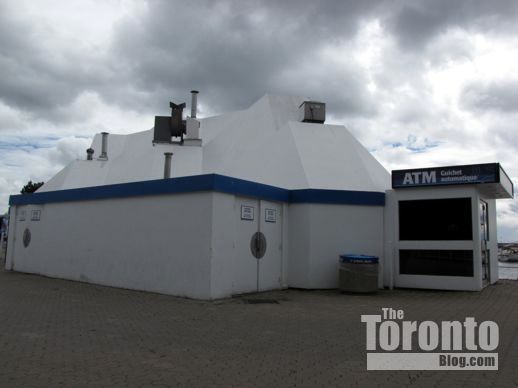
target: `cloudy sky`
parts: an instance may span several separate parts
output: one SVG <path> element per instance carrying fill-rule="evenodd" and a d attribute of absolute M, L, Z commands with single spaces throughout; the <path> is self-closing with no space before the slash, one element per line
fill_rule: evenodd
<path fill-rule="evenodd" d="M 83 157 L 94 132 L 128 133 L 151 128 L 155 114 L 168 114 L 168 101 L 189 101 L 189 90 L 200 89 L 200 118 L 246 107 L 266 93 L 303 95 L 328 103 L 328 122 L 345 124 L 388 169 L 500 161 L 517 186 L 518 180 L 518 4 L 517 0 L 351 1 L 216 1 L 38 0 L 0 0 L 0 213 L 7 210 L 8 195 L 18 192 L 28 180 L 45 181 L 73 159 Z M 518 241 L 518 200 L 498 201 L 499 237 L 501 241 Z"/>

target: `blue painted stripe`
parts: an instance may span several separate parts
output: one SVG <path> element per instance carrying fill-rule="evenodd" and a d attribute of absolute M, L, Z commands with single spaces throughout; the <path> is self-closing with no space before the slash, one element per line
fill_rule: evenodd
<path fill-rule="evenodd" d="M 360 191 L 338 190 L 312 189 L 302 189 L 298 190 L 291 190 L 290 195 L 290 203 L 312 203 L 335 204 L 371 205 L 384 206 L 385 204 L 385 193 L 378 192 Z"/>
<path fill-rule="evenodd" d="M 38 204 L 94 200 L 155 195 L 174 194 L 205 191 L 213 191 L 237 195 L 248 196 L 275 201 L 291 203 L 313 203 L 367 205 L 384 206 L 385 200 L 385 194 L 381 192 L 311 189 L 289 190 L 273 186 L 216 174 L 202 175 L 118 184 L 45 192 L 21 195 L 11 195 L 9 201 L 10 205 Z"/>
<path fill-rule="evenodd" d="M 11 195 L 9 205 L 34 204 L 38 204 L 62 202 L 92 200 L 141 196 L 184 193 L 202 191 L 209 191 L 213 190 L 214 184 L 214 175 L 212 174 L 176 178 L 134 182 L 129 183 L 108 185 L 53 191 L 21 195 Z"/>
<path fill-rule="evenodd" d="M 239 195 L 256 197 L 269 200 L 284 202 L 289 202 L 290 194 L 289 190 L 277 187 L 245 180 L 220 175 L 216 175 L 215 184 L 212 190 L 219 192 Z"/>

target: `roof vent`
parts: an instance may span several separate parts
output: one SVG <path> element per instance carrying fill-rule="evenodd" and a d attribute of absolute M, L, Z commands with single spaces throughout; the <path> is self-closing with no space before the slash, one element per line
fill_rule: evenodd
<path fill-rule="evenodd" d="M 299 107 L 300 114 L 303 122 L 314 123 L 319 123 L 321 124 L 325 122 L 325 103 L 313 101 L 304 101 Z"/>
<path fill-rule="evenodd" d="M 173 153 L 171 152 L 168 152 L 164 153 L 165 158 L 164 163 L 164 179 L 167 179 L 171 177 L 171 160 Z"/>
<path fill-rule="evenodd" d="M 172 143 L 172 137 L 180 137 L 180 143 L 183 143 L 183 136 L 186 132 L 186 127 L 185 120 L 183 120 L 183 110 L 186 105 L 185 103 L 177 104 L 170 102 L 171 116 L 155 116 L 154 134 L 153 143 Z"/>
<path fill-rule="evenodd" d="M 102 135 L 101 152 L 100 157 L 99 155 L 98 160 L 102 160 L 104 161 L 108 160 L 108 153 L 107 155 L 108 149 L 108 137 L 109 133 L 107 132 L 102 132 L 101 135 Z"/>
<path fill-rule="evenodd" d="M 196 90 L 192 90 L 191 93 L 192 97 L 191 104 L 191 116 L 192 118 L 196 118 L 197 110 L 197 94 L 200 93 Z"/>

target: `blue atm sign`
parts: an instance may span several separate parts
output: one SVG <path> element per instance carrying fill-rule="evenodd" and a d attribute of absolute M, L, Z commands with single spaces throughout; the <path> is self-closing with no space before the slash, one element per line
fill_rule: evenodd
<path fill-rule="evenodd" d="M 465 184 L 500 183 L 500 170 L 498 162 L 490 164 L 485 164 L 458 166 L 441 167 L 406 170 L 398 170 L 392 171 L 392 187 L 396 188 L 423 186 L 444 185 Z"/>

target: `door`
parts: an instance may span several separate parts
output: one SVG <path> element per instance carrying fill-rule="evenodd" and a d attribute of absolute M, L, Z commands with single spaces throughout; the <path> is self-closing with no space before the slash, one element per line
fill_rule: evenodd
<path fill-rule="evenodd" d="M 273 202 L 236 197 L 235 208 L 235 215 L 237 221 L 235 248 L 236 254 L 233 269 L 233 281 L 232 288 L 233 294 L 262 291 L 280 288 L 282 275 L 282 205 Z"/>
<path fill-rule="evenodd" d="M 235 251 L 232 280 L 232 293 L 236 294 L 256 292 L 258 288 L 258 260 L 252 255 L 251 248 L 251 238 L 259 229 L 258 213 L 259 201 L 250 199 L 236 197 L 234 209 L 234 217 L 236 217 L 235 244 Z"/>
<path fill-rule="evenodd" d="M 479 208 L 480 220 L 480 231 L 481 251 L 482 279 L 483 285 L 489 284 L 490 253 L 488 247 L 489 238 L 488 217 L 488 204 L 484 201 L 480 200 Z"/>
<path fill-rule="evenodd" d="M 262 232 L 266 241 L 266 250 L 264 256 L 259 261 L 258 271 L 259 285 L 258 290 L 262 291 L 274 289 L 278 289 L 281 287 L 282 263 L 282 205 L 277 203 L 266 201 L 261 201 L 260 233 Z"/>

